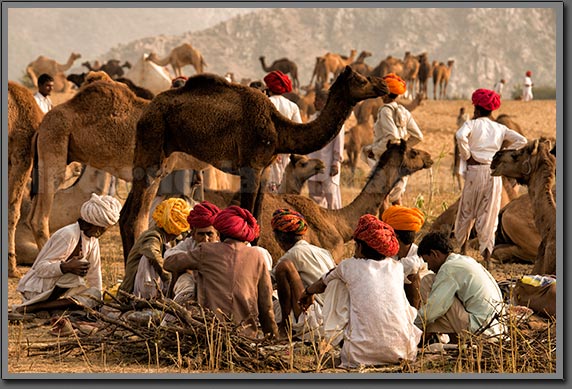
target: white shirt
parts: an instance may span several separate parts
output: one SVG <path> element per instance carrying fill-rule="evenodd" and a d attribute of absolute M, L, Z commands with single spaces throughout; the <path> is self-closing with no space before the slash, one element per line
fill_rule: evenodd
<path fill-rule="evenodd" d="M 36 92 L 34 96 L 35 99 L 38 105 L 44 114 L 51 110 L 53 108 L 53 104 L 49 96 L 43 96 L 40 92 Z"/>
<path fill-rule="evenodd" d="M 476 161 L 485 164 L 490 164 L 495 153 L 500 150 L 504 141 L 509 141 L 509 147 L 517 149 L 526 145 L 527 139 L 523 136 L 505 126 L 486 117 L 479 118 L 467 121 L 456 133 L 456 138 L 458 143 L 461 159 L 466 161 L 472 156 Z"/>
<path fill-rule="evenodd" d="M 410 275 L 419 273 L 420 278 L 432 271 L 428 270 L 427 263 L 417 254 L 418 246 L 413 243 L 410 247 L 406 256 L 399 259 L 397 255 L 393 256 L 392 258 L 399 261 L 402 265 L 404 270 L 404 283 L 408 284 L 412 283 L 406 278 Z"/>
<path fill-rule="evenodd" d="M 339 132 L 335 138 L 320 150 L 308 154 L 308 157 L 322 160 L 326 166 L 324 173 L 319 173 L 309 178 L 308 181 L 317 181 L 321 182 L 325 181 L 329 178 L 338 186 L 340 182 L 341 164 L 343 160 L 344 142 L 344 135 L 345 129 L 343 125 Z M 331 167 L 333 165 L 337 165 L 339 173 L 334 176 L 330 177 Z M 319 111 L 310 116 L 309 121 L 315 120 L 318 117 Z"/>

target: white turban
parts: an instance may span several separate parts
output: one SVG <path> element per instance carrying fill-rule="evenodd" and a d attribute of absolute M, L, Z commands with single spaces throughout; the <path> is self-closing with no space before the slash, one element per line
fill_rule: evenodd
<path fill-rule="evenodd" d="M 91 198 L 82 205 L 80 212 L 81 218 L 87 222 L 96 226 L 103 227 L 109 227 L 116 224 L 118 221 L 120 216 L 121 204 L 118 200 L 111 196 L 106 195 L 102 196 L 92 193 Z"/>

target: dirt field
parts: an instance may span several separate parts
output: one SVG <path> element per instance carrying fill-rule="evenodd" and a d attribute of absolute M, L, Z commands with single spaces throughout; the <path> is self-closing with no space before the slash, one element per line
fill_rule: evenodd
<path fill-rule="evenodd" d="M 403 205 L 412 206 L 420 206 L 428 215 L 425 231 L 430 224 L 443 210 L 461 195 L 454 182 L 451 173 L 453 145 L 453 135 L 456 128 L 456 117 L 460 107 L 472 114 L 472 107 L 469 101 L 438 101 L 428 100 L 416 109 L 413 114 L 425 136 L 425 141 L 418 147 L 431 153 L 435 163 L 432 169 L 433 183 L 431 188 L 429 171 L 420 171 L 410 178 Z M 8 367 L 10 373 L 22 373 L 26 372 L 43 373 L 174 373 L 182 371 L 175 366 L 162 365 L 158 367 L 152 364 L 127 364 L 119 360 L 108 360 L 103 355 L 57 356 L 50 354 L 33 355 L 27 348 L 27 344 L 36 343 L 59 342 L 58 338 L 48 333 L 50 327 L 45 325 L 45 320 L 36 319 L 32 322 L 15 322 L 9 324 L 9 352 Z M 504 101 L 497 114 L 505 113 L 510 115 L 521 125 L 527 138 L 531 139 L 543 136 L 556 138 L 556 101 L 533 101 L 528 103 L 519 101 Z M 100 240 L 103 269 L 103 281 L 105 286 L 113 286 L 122 275 L 123 263 L 119 231 L 116 225 L 108 231 Z M 527 264 L 503 264 L 496 267 L 491 273 L 499 280 L 523 275 L 532 270 L 532 266 Z M 18 280 L 8 279 L 9 289 L 8 301 L 9 305 L 20 302 L 15 290 Z M 349 187 L 343 184 L 343 200 L 346 205 L 359 193 L 360 188 Z M 53 96 L 56 103 L 63 101 L 67 96 Z M 361 170 L 359 176 L 363 182 L 366 172 Z M 478 259 L 478 253 L 473 250 L 468 253 Z M 526 188 L 520 188 L 520 193 L 526 193 Z M 344 168 L 343 173 L 347 175 L 348 170 Z M 24 273 L 27 268 L 20 268 Z"/>

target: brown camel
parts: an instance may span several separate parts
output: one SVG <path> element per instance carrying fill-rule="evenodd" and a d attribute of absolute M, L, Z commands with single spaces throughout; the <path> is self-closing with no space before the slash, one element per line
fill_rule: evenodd
<path fill-rule="evenodd" d="M 420 67 L 420 63 L 417 57 L 413 55 L 408 51 L 406 51 L 403 62 L 403 72 L 402 76 L 406 83 L 407 87 L 406 93 L 404 97 L 409 97 L 413 98 L 416 94 L 417 87 L 418 75 Z"/>
<path fill-rule="evenodd" d="M 419 85 L 418 91 L 428 97 L 427 87 L 429 78 L 431 78 L 432 74 L 432 68 L 428 58 L 428 55 L 425 51 L 418 56 L 419 65 L 418 80 L 418 87 Z"/>
<path fill-rule="evenodd" d="M 389 91 L 382 79 L 361 76 L 347 66 L 330 89 L 327 102 L 321 114 L 313 121 L 301 124 L 295 123 L 281 115 L 265 95 L 252 88 L 230 83 L 220 76 L 210 74 L 191 77 L 183 87 L 166 91 L 156 96 L 151 102 L 137 124 L 137 140 L 135 148 L 133 184 L 128 200 L 123 208 L 120 223 L 125 249 L 131 247 L 134 238 L 142 232 L 156 189 L 149 185 L 154 181 L 163 159 L 176 150 L 193 155 L 224 171 L 228 170 L 238 173 L 241 178 L 241 206 L 257 215 L 262 197 L 260 192 L 262 171 L 274 160 L 276 154 L 294 153 L 306 155 L 323 147 L 336 136 L 355 104 L 364 99 L 385 95 Z"/>
<path fill-rule="evenodd" d="M 274 61 L 270 66 L 266 66 L 265 61 L 265 56 L 260 56 L 259 59 L 261 63 L 263 69 L 266 73 L 273 71 L 278 70 L 285 74 L 290 74 L 293 84 L 293 89 L 298 89 L 300 85 L 299 86 L 298 73 L 298 69 L 297 64 L 287 58 L 281 58 Z"/>
<path fill-rule="evenodd" d="M 351 64 L 354 60 L 358 50 L 351 49 L 349 57 L 345 57 L 340 54 L 328 52 L 323 56 L 324 60 L 323 64 L 325 68 L 326 74 L 326 81 L 328 80 L 330 73 L 333 74 L 333 79 L 335 80 L 339 74 L 343 71 L 345 67 Z"/>
<path fill-rule="evenodd" d="M 325 64 L 325 59 L 321 56 L 316 57 L 316 61 L 312 75 L 308 87 L 310 87 L 315 80 L 316 86 L 322 89 L 329 89 L 328 75 Z"/>
<path fill-rule="evenodd" d="M 434 99 L 437 99 L 437 93 L 436 95 L 437 86 L 439 86 L 439 99 L 447 99 L 446 91 L 447 87 L 451 74 L 452 69 L 454 64 L 454 60 L 449 60 L 446 66 L 444 63 L 440 63 L 433 71 L 433 85 Z"/>
<path fill-rule="evenodd" d="M 32 81 L 33 85 L 37 87 L 37 80 L 40 75 L 45 73 L 48 74 L 54 78 L 54 87 L 53 92 L 66 92 L 70 90 L 70 85 L 67 81 L 64 72 L 70 69 L 75 61 L 82 56 L 77 53 L 71 53 L 66 63 L 62 64 L 58 63 L 54 60 L 44 56 L 40 56 L 26 67 L 26 71 Z"/>
<path fill-rule="evenodd" d="M 26 183 L 31 173 L 33 160 L 32 153 L 32 139 L 36 133 L 44 115 L 38 106 L 31 92 L 23 86 L 8 80 L 8 207 L 8 277 L 19 277 L 20 275 L 16 267 L 15 230 L 21 215 L 21 206 Z"/>
<path fill-rule="evenodd" d="M 541 237 L 541 241 L 535 261 L 533 270 L 533 274 L 556 274 L 556 202 L 552 190 L 555 180 L 556 157 L 550 153 L 552 146 L 551 141 L 543 137 L 528 142 L 526 146 L 517 150 L 502 150 L 496 153 L 491 164 L 492 176 L 504 176 L 516 179 L 519 184 L 526 185 L 531 202 L 535 225 Z"/>
<path fill-rule="evenodd" d="M 372 70 L 371 75 L 373 76 L 382 77 L 390 73 L 395 73 L 396 75 L 403 76 L 404 66 L 403 62 L 401 59 L 390 56 L 383 60 Z"/>
<path fill-rule="evenodd" d="M 355 71 L 365 76 L 369 75 L 373 69 L 369 65 L 364 62 L 366 58 L 372 56 L 372 53 L 368 51 L 362 51 L 354 62 L 350 64 L 350 67 Z"/>
<path fill-rule="evenodd" d="M 48 220 L 52 209 L 55 192 L 62 182 L 67 164 L 73 160 L 105 171 L 125 181 L 132 181 L 133 152 L 135 145 L 136 124 L 142 112 L 148 105 L 150 101 L 138 97 L 123 83 L 111 81 L 97 81 L 82 86 L 70 100 L 55 107 L 46 114 L 38 129 L 37 144 L 39 184 L 39 194 L 34 197 L 29 222 L 39 248 L 43 247 L 49 236 Z M 166 164 L 174 162 L 174 158 L 180 159 L 177 168 L 192 168 L 200 170 L 209 166 L 181 153 L 177 153 L 174 157 L 166 160 Z M 161 171 L 161 176 L 167 175 L 169 167 Z"/>
<path fill-rule="evenodd" d="M 302 86 L 301 89 L 306 91 L 306 94 L 302 95 L 296 92 L 290 92 L 282 95 L 295 103 L 296 103 L 299 108 L 302 121 L 307 122 L 310 116 L 316 112 L 315 108 L 314 103 L 316 92 L 316 88 L 319 88 L 319 85 L 313 87 L 307 86 Z"/>
<path fill-rule="evenodd" d="M 198 50 L 194 48 L 188 43 L 185 43 L 172 49 L 168 56 L 161 59 L 159 59 L 156 53 L 152 52 L 146 59 L 160 66 L 164 66 L 171 65 L 172 68 L 176 77 L 183 76 L 182 68 L 187 65 L 192 65 L 194 68 L 197 74 L 203 73 L 204 69 L 207 65 L 202 55 Z"/>
<path fill-rule="evenodd" d="M 275 263 L 282 256 L 283 252 L 274 239 L 270 222 L 274 210 L 281 208 L 289 208 L 297 210 L 305 216 L 310 227 L 306 237 L 309 242 L 330 251 L 337 263 L 344 258 L 344 244 L 350 241 L 360 216 L 364 214 L 377 214 L 384 199 L 398 179 L 405 175 L 410 175 L 419 170 L 431 167 L 433 161 L 428 153 L 417 149 L 408 148 L 405 141 L 393 144 L 389 144 L 359 195 L 348 205 L 338 210 L 332 210 L 321 207 L 308 197 L 300 195 L 293 195 L 265 194 L 262 206 L 262 212 L 259 220 L 261 227 L 260 246 L 268 249 Z M 205 192 L 205 198 L 221 207 L 226 207 L 227 203 L 222 202 L 220 196 Z"/>
<path fill-rule="evenodd" d="M 278 194 L 300 194 L 304 183 L 311 177 L 319 173 L 323 173 L 325 170 L 325 164 L 320 159 L 310 158 L 304 155 L 292 154 L 290 156 L 290 161 L 285 169 L 282 182 L 278 190 Z"/>
<path fill-rule="evenodd" d="M 138 86 L 131 80 L 127 78 L 123 77 L 119 77 L 115 79 L 115 81 L 123 83 L 127 85 L 135 94 L 137 96 L 144 99 L 151 100 L 154 98 L 155 94 L 149 90 L 145 88 Z"/>

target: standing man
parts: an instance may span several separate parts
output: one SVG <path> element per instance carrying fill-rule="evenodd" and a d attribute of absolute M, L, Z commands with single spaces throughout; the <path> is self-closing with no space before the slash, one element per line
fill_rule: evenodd
<path fill-rule="evenodd" d="M 494 85 L 494 90 L 502 99 L 502 94 L 505 84 L 506 83 L 504 79 L 502 79 Z"/>
<path fill-rule="evenodd" d="M 302 123 L 299 109 L 297 105 L 283 96 L 284 93 L 288 93 L 292 91 L 292 83 L 288 76 L 277 70 L 269 73 L 263 78 L 267 86 L 267 92 L 271 101 L 282 115 L 295 122 Z M 276 194 L 281 183 L 284 171 L 289 161 L 289 154 L 279 154 L 269 168 L 268 181 L 268 191 Z"/>
<path fill-rule="evenodd" d="M 308 179 L 309 196 L 321 206 L 331 209 L 340 209 L 342 206 L 342 201 L 340 187 L 341 162 L 343 161 L 344 139 L 345 128 L 343 125 L 337 136 L 323 148 L 308 155 L 309 158 L 314 158 L 322 160 L 326 166 L 325 172 L 316 174 Z M 328 95 L 328 90 L 320 90 L 316 92 L 314 104 L 316 111 L 309 119 L 310 121 L 316 119 L 325 106 Z"/>
<path fill-rule="evenodd" d="M 53 108 L 53 104 L 50 98 L 51 93 L 54 87 L 54 78 L 48 74 L 44 73 L 38 79 L 38 92 L 34 96 L 35 99 L 38 105 L 44 114 L 51 110 Z"/>
<path fill-rule="evenodd" d="M 534 84 L 533 83 L 531 77 L 532 77 L 532 73 L 529 69 L 525 74 L 524 84 L 523 88 L 522 99 L 524 101 L 531 101 L 533 98 L 532 88 Z"/>
<path fill-rule="evenodd" d="M 508 142 L 509 147 L 516 148 L 523 147 L 527 142 L 526 138 L 505 126 L 493 120 L 491 112 L 501 107 L 500 97 L 495 91 L 484 89 L 477 89 L 472 95 L 472 100 L 474 107 L 474 118 L 468 121 L 457 131 L 456 135 L 461 160 L 466 162 L 465 182 L 460 201 L 455 223 L 455 236 L 462 248 L 461 254 L 465 254 L 467 241 L 471 230 L 474 223 L 479 243 L 479 250 L 488 269 L 490 256 L 493 250 L 495 234 L 501 202 L 502 182 L 501 177 L 495 177 L 491 176 L 490 164 L 495 153 L 500 150 L 504 141 Z"/>

